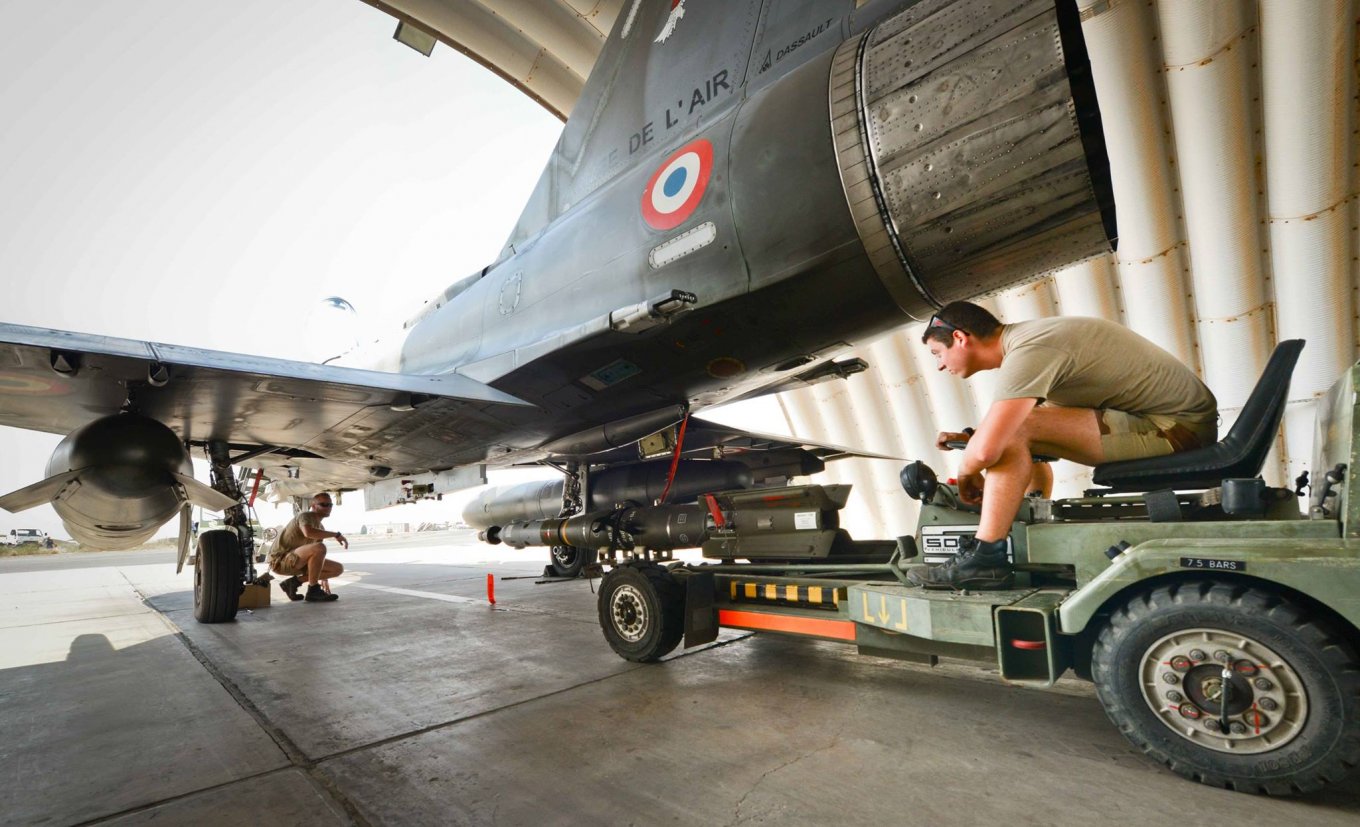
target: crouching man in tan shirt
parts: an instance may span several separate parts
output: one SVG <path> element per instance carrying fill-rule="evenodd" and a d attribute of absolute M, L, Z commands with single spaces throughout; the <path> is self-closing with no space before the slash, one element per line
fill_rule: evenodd
<path fill-rule="evenodd" d="M 938 369 L 966 378 L 982 370 L 998 370 L 994 400 L 972 437 L 954 433 L 940 433 L 937 444 L 947 450 L 946 441 L 968 441 L 956 476 L 961 500 L 981 507 L 981 519 L 974 541 L 962 544 L 958 555 L 946 564 L 913 570 L 908 577 L 925 588 L 1006 588 L 1012 581 L 1006 541 L 1033 472 L 1033 454 L 1051 455 L 1092 466 L 1112 461 L 1164 455 L 1211 445 L 1217 440 L 1216 398 L 1194 373 L 1164 350 L 1121 325 L 1096 318 L 1062 317 L 1003 324 L 984 308 L 968 302 L 952 302 L 930 318 L 922 338 L 937 361 Z"/>
<path fill-rule="evenodd" d="M 319 493 L 312 498 L 310 511 L 298 514 L 285 526 L 269 559 L 270 567 L 277 573 L 290 576 L 279 584 L 290 600 L 305 600 L 309 602 L 326 602 L 338 600 L 338 596 L 323 590 L 318 581 L 338 576 L 343 572 L 343 565 L 337 561 L 327 559 L 326 545 L 321 541 L 332 537 L 347 550 L 348 542 L 341 533 L 323 530 L 322 520 L 330 514 L 333 504 L 330 494 Z M 305 574 L 308 586 L 305 598 L 297 594 Z"/>

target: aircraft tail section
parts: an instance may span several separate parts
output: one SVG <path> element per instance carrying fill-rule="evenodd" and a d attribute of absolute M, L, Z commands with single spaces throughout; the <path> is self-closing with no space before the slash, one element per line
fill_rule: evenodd
<path fill-rule="evenodd" d="M 521 247 L 546 225 L 623 172 L 672 149 L 702 123 L 711 123 L 737 103 L 751 60 L 752 47 L 762 15 L 763 0 L 624 0 L 624 5 L 532 197 L 509 240 L 506 252 Z M 852 5 L 848 0 L 828 4 L 847 11 Z"/>
<path fill-rule="evenodd" d="M 1115 237 L 1113 200 L 1100 123 L 1075 0 L 901 0 L 780 2 L 756 0 L 627 0 L 525 213 L 509 239 L 506 256 L 524 250 L 557 218 L 612 189 L 628 191 L 589 216 L 615 251 L 645 245 L 646 264 L 655 271 L 724 235 L 721 219 L 710 232 L 701 225 L 720 207 L 733 219 L 751 290 L 805 268 L 855 237 L 900 309 L 914 316 L 954 299 L 988 294 L 1109 250 Z M 725 286 L 688 285 L 706 304 Z M 695 233 L 669 248 L 666 233 Z"/>

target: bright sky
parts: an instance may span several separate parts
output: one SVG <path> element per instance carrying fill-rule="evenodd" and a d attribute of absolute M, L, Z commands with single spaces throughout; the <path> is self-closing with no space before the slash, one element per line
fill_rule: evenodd
<path fill-rule="evenodd" d="M 535 184 L 562 123 L 483 68 L 441 44 L 428 59 L 391 39 L 396 20 L 357 0 L 242 0 L 228 5 L 204 0 L 5 0 L 0 10 L 0 240 L 0 321 L 291 358 L 314 359 L 298 334 L 322 298 L 338 294 L 355 305 L 367 339 L 395 326 L 452 281 L 493 261 Z M 0 493 L 39 481 L 58 436 L 0 428 Z M 448 501 L 363 514 L 361 496 L 350 496 L 332 519 L 333 527 L 354 531 L 364 522 L 451 520 L 458 510 Z M 46 506 L 14 516 L 0 510 L 0 531 L 32 526 L 66 537 L 54 512 Z"/>

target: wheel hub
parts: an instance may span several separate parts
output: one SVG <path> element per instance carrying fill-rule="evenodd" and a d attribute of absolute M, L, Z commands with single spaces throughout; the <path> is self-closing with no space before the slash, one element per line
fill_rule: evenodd
<path fill-rule="evenodd" d="M 623 584 L 616 589 L 610 599 L 610 614 L 614 628 L 621 638 L 631 643 L 635 643 L 641 639 L 647 631 L 649 620 L 645 599 L 639 590 L 630 584 Z"/>
<path fill-rule="evenodd" d="M 1248 637 L 1223 630 L 1202 628 L 1178 631 L 1155 642 L 1143 656 L 1140 679 L 1143 697 L 1159 720 L 1182 737 L 1208 749 L 1235 754 L 1254 754 L 1279 748 L 1298 736 L 1308 716 L 1308 701 L 1301 679 L 1291 666 L 1273 650 Z"/>

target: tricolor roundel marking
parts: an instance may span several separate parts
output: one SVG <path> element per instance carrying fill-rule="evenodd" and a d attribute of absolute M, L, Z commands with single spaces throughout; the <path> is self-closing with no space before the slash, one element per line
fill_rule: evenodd
<path fill-rule="evenodd" d="M 714 150 L 709 140 L 700 138 L 682 147 L 664 161 L 652 175 L 643 193 L 641 204 L 643 218 L 650 227 L 659 230 L 668 230 L 677 227 L 691 216 L 701 201 L 711 174 Z"/>

